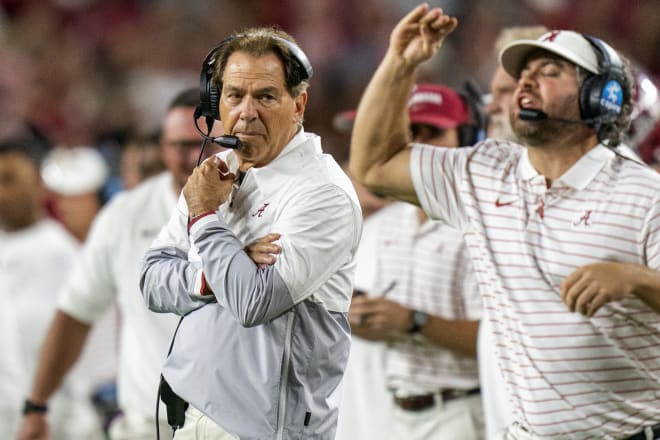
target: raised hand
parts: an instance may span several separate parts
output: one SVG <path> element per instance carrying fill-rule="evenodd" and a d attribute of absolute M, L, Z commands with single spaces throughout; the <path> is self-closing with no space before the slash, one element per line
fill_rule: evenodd
<path fill-rule="evenodd" d="M 438 8 L 429 9 L 429 5 L 425 3 L 415 8 L 398 23 L 393 30 L 390 37 L 390 51 L 405 60 L 411 67 L 415 67 L 435 55 L 441 46 L 446 36 L 450 34 L 457 26 L 458 20 L 443 13 L 442 9 Z"/>

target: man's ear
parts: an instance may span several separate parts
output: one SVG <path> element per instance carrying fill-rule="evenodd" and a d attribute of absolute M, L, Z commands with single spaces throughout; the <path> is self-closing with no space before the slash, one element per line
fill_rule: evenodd
<path fill-rule="evenodd" d="M 302 120 L 306 106 L 308 95 L 306 91 L 299 94 L 295 99 L 294 97 L 294 101 L 296 108 L 295 115 L 294 115 L 296 122 Z"/>

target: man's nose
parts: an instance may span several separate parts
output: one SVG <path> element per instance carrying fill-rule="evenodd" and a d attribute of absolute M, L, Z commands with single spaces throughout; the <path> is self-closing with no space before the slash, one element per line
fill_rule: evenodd
<path fill-rule="evenodd" d="M 240 105 L 240 118 L 243 120 L 251 120 L 256 118 L 257 112 L 256 107 L 256 103 L 255 99 L 249 96 L 245 96 L 242 101 Z"/>

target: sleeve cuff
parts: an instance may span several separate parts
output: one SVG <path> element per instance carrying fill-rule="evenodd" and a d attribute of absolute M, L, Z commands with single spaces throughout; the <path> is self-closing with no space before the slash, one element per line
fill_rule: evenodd
<path fill-rule="evenodd" d="M 188 227 L 187 228 L 189 232 L 190 232 L 193 226 L 201 220 L 210 216 L 216 213 L 216 211 L 214 210 L 210 210 L 191 218 L 188 223 Z"/>
<path fill-rule="evenodd" d="M 215 299 L 213 295 L 204 295 L 205 285 L 206 287 L 206 281 L 204 275 L 203 270 L 200 269 L 195 276 L 195 280 L 193 288 L 193 292 L 190 296 L 194 299 L 203 300 L 211 300 Z"/>

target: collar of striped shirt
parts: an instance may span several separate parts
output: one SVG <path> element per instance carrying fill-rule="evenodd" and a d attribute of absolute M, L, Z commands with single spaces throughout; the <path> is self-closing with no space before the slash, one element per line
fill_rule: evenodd
<path fill-rule="evenodd" d="M 569 186 L 579 190 L 584 189 L 602 168 L 603 164 L 614 156 L 614 152 L 604 146 L 599 144 L 584 155 L 567 171 L 553 183 L 553 186 Z M 528 151 L 526 147 L 516 170 L 517 178 L 523 180 L 530 180 L 539 175 L 529 160 Z"/>

